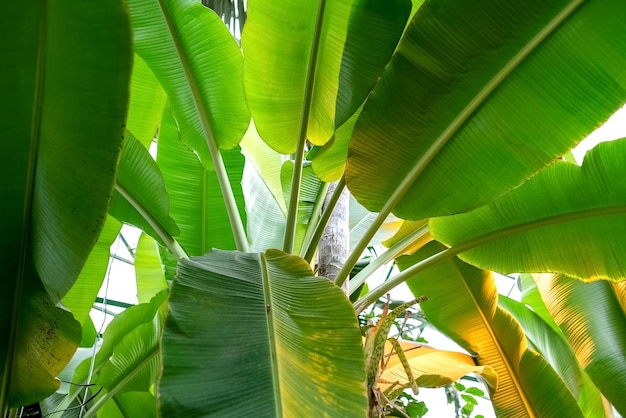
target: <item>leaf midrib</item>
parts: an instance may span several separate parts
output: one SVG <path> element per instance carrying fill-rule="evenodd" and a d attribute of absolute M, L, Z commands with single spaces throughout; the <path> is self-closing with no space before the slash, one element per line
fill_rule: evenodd
<path fill-rule="evenodd" d="M 523 405 L 530 417 L 535 417 L 534 413 L 529 401 L 527 398 L 522 386 L 519 381 L 510 360 L 502 346 L 493 329 L 492 322 L 488 320 L 483 309 L 469 287 L 467 282 L 458 268 L 457 264 L 452 260 L 448 260 L 458 278 L 461 282 L 472 303 L 479 315 L 484 328 L 488 333 L 494 347 L 495 347 L 504 366 L 507 370 L 513 384 L 517 391 Z M 496 308 L 493 320 L 497 319 L 496 318 L 498 306 L 496 302 Z M 496 289 L 491 290 L 497 294 Z M 519 360 L 521 361 L 521 356 Z"/>
<path fill-rule="evenodd" d="M 407 191 L 439 152 L 474 112 L 477 108 L 483 104 L 491 94 L 524 60 L 534 50 L 565 20 L 582 4 L 585 0 L 572 0 L 568 5 L 527 43 L 510 59 L 492 79 L 488 81 L 478 93 L 444 130 L 419 160 L 415 164 L 409 173 L 394 192 L 381 211 L 385 216 L 392 211 Z"/>
<path fill-rule="evenodd" d="M 274 307 L 272 302 L 269 278 L 269 273 L 267 267 L 267 263 L 266 254 L 263 252 L 259 254 L 259 263 L 264 295 L 264 301 L 266 309 L 268 340 L 271 362 L 272 381 L 275 404 L 276 417 L 279 418 L 283 417 L 282 408 L 282 404 L 280 384 L 278 360 L 276 349 L 277 344 L 275 335 L 273 311 Z"/>

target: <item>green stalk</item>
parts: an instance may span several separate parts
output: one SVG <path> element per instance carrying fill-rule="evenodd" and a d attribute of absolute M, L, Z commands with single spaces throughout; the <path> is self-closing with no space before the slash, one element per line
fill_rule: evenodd
<path fill-rule="evenodd" d="M 317 19 L 313 39 L 304 92 L 300 129 L 294 164 L 294 169 L 291 186 L 291 191 L 286 223 L 283 250 L 288 253 L 292 253 L 294 245 L 297 219 L 297 215 L 304 156 L 308 125 L 308 121 L 311 105 L 317 60 L 320 43 L 322 25 L 323 21 L 325 5 L 325 0 L 320 0 L 317 15 Z"/>
<path fill-rule="evenodd" d="M 394 259 L 405 252 L 407 248 L 411 246 L 416 240 L 428 233 L 428 225 L 425 225 L 403 238 L 382 254 L 374 259 L 372 262 L 354 277 L 350 281 L 350 286 L 351 294 L 361 286 L 369 276 L 385 264 Z"/>
<path fill-rule="evenodd" d="M 200 91 L 195 81 L 185 54 L 181 52 L 183 48 L 171 16 L 167 7 L 163 0 L 159 0 L 159 4 L 176 48 L 182 66 L 186 77 L 201 124 L 202 128 L 209 151 L 225 205 L 237 251 L 248 252 L 248 242 L 243 222 L 239 214 L 236 201 L 220 151 L 213 134 L 208 118 L 207 111 L 202 104 Z"/>
<path fill-rule="evenodd" d="M 566 19 L 575 11 L 582 1 L 577 1 L 569 5 L 513 56 L 493 78 L 486 83 L 484 87 L 480 90 L 439 136 L 419 160 L 414 165 L 383 207 L 375 220 L 349 257 L 335 281 L 336 285 L 341 286 L 378 229 L 415 181 L 448 141 L 473 113 L 523 60 Z"/>
<path fill-rule="evenodd" d="M 322 214 L 320 219 L 316 226 L 310 241 L 308 244 L 303 258 L 310 263 L 315 253 L 316 247 L 331 216 L 336 204 L 340 197 L 345 187 L 345 180 L 343 176 L 339 181 L 335 190 Z"/>
<path fill-rule="evenodd" d="M 323 204 L 330 185 L 330 183 L 322 183 L 312 213 L 311 217 L 308 224 L 303 243 L 300 253 L 300 257 L 304 258 L 306 251 L 310 245 L 316 229 L 320 219 L 320 214 L 322 211 Z"/>
<path fill-rule="evenodd" d="M 183 258 L 188 260 L 188 256 L 178 242 L 172 237 L 152 214 L 139 202 L 120 184 L 116 182 L 115 186 L 115 190 L 119 192 L 121 196 L 129 202 L 148 223 L 154 230 L 164 243 L 169 250 L 179 259 Z"/>
<path fill-rule="evenodd" d="M 397 286 L 417 274 L 425 270 L 451 258 L 461 253 L 480 246 L 518 233 L 522 233 L 530 230 L 573 221 L 595 217 L 626 213 L 626 206 L 622 205 L 618 206 L 599 208 L 594 208 L 571 213 L 561 214 L 542 219 L 534 220 L 494 231 L 478 237 L 473 238 L 442 251 L 429 257 L 399 273 L 391 279 L 365 295 L 365 296 L 354 303 L 354 307 L 357 314 L 361 312 L 368 306 Z"/>

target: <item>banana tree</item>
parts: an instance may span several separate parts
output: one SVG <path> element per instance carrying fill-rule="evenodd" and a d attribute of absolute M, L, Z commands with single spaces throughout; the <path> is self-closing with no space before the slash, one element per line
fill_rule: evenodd
<path fill-rule="evenodd" d="M 3 115 L 19 156 L 2 165 L 8 175 L 22 176 L 1 189 L 11 203 L 5 222 L 6 260 L 12 272 L 2 330 L 9 338 L 3 347 L 2 410 L 40 400 L 57 390 L 54 378 L 79 344 L 83 346 L 65 371 L 73 382 L 42 404 L 50 413 L 69 414 L 79 408 L 88 416 L 366 416 L 372 407 L 378 361 L 387 337 L 382 332 L 375 347 L 363 347 L 357 314 L 407 280 L 429 321 L 465 349 L 468 356 L 435 352 L 431 358 L 449 360 L 444 371 L 420 366 L 426 356 L 397 354 L 406 376 L 398 379 L 405 386 L 446 384 L 467 372 L 483 372 L 498 417 L 604 415 L 603 398 L 622 413 L 626 373 L 614 365 L 626 346 L 619 320 L 624 316 L 626 252 L 622 238 L 626 224 L 625 141 L 597 146 L 580 167 L 559 159 L 623 105 L 626 92 L 623 6 L 619 0 L 530 1 L 516 4 L 487 0 L 469 5 L 449 0 L 404 0 L 280 1 L 250 0 L 240 46 L 217 14 L 194 0 L 127 0 L 126 5 L 107 0 L 101 9 L 61 8 L 54 1 L 32 14 L 28 6 L 3 6 L 12 65 L 3 67 L 10 97 Z M 119 221 L 141 228 L 145 235 L 135 257 L 140 304 L 115 317 L 99 342 L 85 337 L 93 327 L 86 314 L 107 271 L 100 253 L 119 229 Z M 543 308 L 531 310 L 498 300 L 492 272 L 560 273 L 602 287 L 599 301 L 615 295 L 606 313 L 590 312 L 581 293 L 571 294 L 567 307 L 549 296 L 568 293 L 568 282 L 537 280 Z M 315 275 L 315 251 L 336 203 L 346 188 L 352 196 L 351 252 L 334 281 Z M 48 373 L 44 379 L 19 365 L 32 365 L 25 348 L 54 314 L 57 341 L 39 350 L 67 360 L 35 367 Z M 340 287 L 349 281 L 354 293 L 377 268 L 395 261 L 402 271 L 350 302 Z M 355 267 L 366 249 L 384 240 L 389 248 L 355 276 Z M 601 330 L 580 342 L 581 322 Z M 323 206 L 328 182 L 338 184 Z M 147 151 L 156 134 L 156 161 Z M 135 52 L 129 84 L 130 48 Z"/>

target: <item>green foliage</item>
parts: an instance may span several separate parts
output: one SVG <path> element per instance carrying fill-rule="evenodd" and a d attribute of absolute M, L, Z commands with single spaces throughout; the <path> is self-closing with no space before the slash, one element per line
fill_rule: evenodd
<path fill-rule="evenodd" d="M 626 307 L 625 186 L 626 139 L 596 147 L 581 166 L 557 160 L 622 106 L 626 91 L 625 5 L 619 0 L 498 1 L 409 0 L 251 0 L 240 47 L 220 17 L 196 0 L 114 0 L 86 5 L 76 1 L 0 5 L 0 42 L 6 63 L 0 70 L 3 95 L 0 105 L 5 148 L 0 159 L 2 210 L 0 245 L 8 279 L 0 304 L 0 410 L 44 399 L 59 387 L 57 377 L 79 344 L 94 347 L 80 350 L 63 374 L 89 386 L 86 417 L 195 416 L 253 415 L 258 416 L 424 416 L 427 404 L 403 390 L 447 386 L 460 416 L 470 417 L 487 391 L 499 417 L 605 416 L 602 396 L 624 414 L 624 314 Z M 134 260 L 139 302 L 118 315 L 99 337 L 88 314 L 105 274 L 109 246 L 121 227 L 111 216 L 144 231 Z M 322 207 L 329 181 L 337 181 L 351 193 L 351 252 L 335 282 L 353 279 L 352 304 L 336 285 L 314 274 L 312 258 L 334 204 Z M 381 310 L 368 307 L 405 281 L 416 296 L 428 298 L 410 321 L 395 320 L 406 307 L 390 305 L 362 344 L 357 316 L 372 320 Z M 493 272 L 554 273 L 523 277 L 522 303 L 497 295 Z M 444 351 L 396 338 L 419 338 L 427 322 L 458 343 L 467 353 Z M 63 387 L 44 402 L 47 412 L 80 405 L 78 387 Z M 364 260 L 363 253 L 383 241 L 390 249 Z M 458 382 L 466 373 L 476 373 L 484 388 Z M 387 263 L 382 284 L 369 279 Z"/>

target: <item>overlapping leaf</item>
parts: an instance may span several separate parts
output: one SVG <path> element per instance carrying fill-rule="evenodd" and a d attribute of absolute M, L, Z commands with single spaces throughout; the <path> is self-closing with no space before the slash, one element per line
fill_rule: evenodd
<path fill-rule="evenodd" d="M 571 0 L 518 2 L 484 1 L 479 5 L 450 0 L 428 1 L 419 9 L 404 35 L 393 57 L 369 98 L 356 125 L 350 146 L 346 175 L 347 186 L 362 204 L 373 212 L 391 210 L 404 219 L 419 219 L 467 211 L 484 204 L 522 183 L 525 179 L 570 149 L 622 105 L 626 92 L 626 80 L 623 69 L 626 64 L 626 44 L 617 35 L 626 29 L 626 22 L 617 16 L 625 7 L 620 0 Z"/>
<path fill-rule="evenodd" d="M 610 282 L 602 280 L 590 283 L 586 283 L 561 275 L 544 274 L 536 276 L 537 284 L 546 306 L 564 334 L 582 367 L 602 393 L 615 407 L 622 414 L 626 413 L 626 400 L 623 395 L 623 389 L 626 385 L 626 325 L 626 319 Z"/>
<path fill-rule="evenodd" d="M 116 180 L 115 190 L 112 196 L 109 213 L 121 221 L 139 227 L 164 245 L 172 244 L 173 236 L 179 235 L 179 230 L 175 222 L 170 215 L 170 202 L 161 173 L 158 166 L 149 153 L 129 131 L 127 131 L 124 140 L 119 169 Z"/>
<path fill-rule="evenodd" d="M 128 4 L 132 20 L 135 50 L 146 62 L 166 91 L 176 119 L 180 125 L 182 141 L 197 153 L 205 169 L 213 168 L 210 148 L 231 149 L 239 143 L 249 124 L 249 116 L 244 99 L 242 80 L 242 56 L 237 44 L 221 20 L 214 12 L 193 0 L 168 0 L 164 1 L 150 0 L 130 0 Z"/>
<path fill-rule="evenodd" d="M 106 221 L 104 227 L 77 280 L 70 290 L 61 301 L 70 310 L 77 321 L 82 324 L 89 319 L 89 314 L 104 280 L 110 260 L 110 248 L 118 235 L 122 225 L 115 219 L 109 216 Z"/>
<path fill-rule="evenodd" d="M 140 143 L 148 149 L 155 137 L 165 105 L 167 100 L 167 96 L 155 76 L 141 57 L 135 54 L 133 61 L 133 66 L 131 80 L 131 86 L 126 127 L 128 131 L 132 132 Z"/>
<path fill-rule="evenodd" d="M 225 206 L 215 172 L 206 170 L 198 160 L 196 155 L 183 145 L 179 138 L 179 130 L 168 108 L 166 108 L 162 120 L 158 142 L 157 162 L 162 173 L 171 203 L 170 213 L 181 231 L 177 239 L 188 255 L 202 255 L 213 248 L 234 249 L 235 245 Z M 244 160 L 238 148 L 222 152 L 225 165 L 228 171 L 230 183 L 236 198 L 241 218 L 245 219 L 245 206 L 241 189 L 241 182 Z"/>
<path fill-rule="evenodd" d="M 475 356 L 478 365 L 490 365 L 498 375 L 498 384 L 492 400 L 498 416 L 507 417 L 540 416 L 583 416 L 575 399 L 559 377 L 544 359 L 527 348 L 526 339 L 521 328 L 514 318 L 497 305 L 498 295 L 492 275 L 453 258 L 415 275 L 406 282 L 414 294 L 427 296 L 428 300 L 420 305 L 429 322 Z M 404 269 L 444 249 L 443 245 L 437 242 L 431 242 L 410 256 L 403 256 L 398 259 L 398 267 Z"/>
<path fill-rule="evenodd" d="M 400 344 L 419 387 L 439 387 L 451 384 L 467 374 L 474 373 L 481 375 L 490 390 L 494 391 L 497 385 L 497 376 L 494 369 L 489 366 L 477 366 L 473 358 L 466 354 L 458 352 L 439 350 L 432 347 L 413 343 L 401 340 Z M 403 385 L 409 383 L 403 366 L 396 353 L 389 358 L 386 368 L 379 378 L 384 381 L 390 383 L 397 382 Z M 391 354 L 391 344 L 385 350 L 386 354 Z M 379 384 L 383 388 L 389 384 Z"/>
<path fill-rule="evenodd" d="M 134 261 L 137 290 L 137 298 L 139 303 L 147 303 L 159 292 L 167 288 L 167 285 L 158 249 L 158 245 L 152 238 L 145 234 L 142 234 L 139 239 L 135 254 L 135 263 Z"/>
<path fill-rule="evenodd" d="M 449 245 L 470 248 L 460 254 L 461 258 L 480 267 L 505 273 L 514 272 L 562 272 L 586 280 L 606 277 L 617 279 L 626 277 L 626 241 L 622 238 L 626 232 L 626 182 L 620 180 L 626 177 L 626 169 L 623 160 L 626 155 L 626 140 L 600 144 L 587 155 L 581 168 L 572 163 L 558 162 L 543 170 L 523 185 L 493 202 L 469 213 L 434 219 L 430 221 L 431 234 L 437 239 Z"/>
<path fill-rule="evenodd" d="M 242 38 L 242 44 L 245 54 L 245 79 L 246 97 L 260 135 L 273 149 L 286 154 L 294 152 L 304 126 L 306 137 L 318 146 L 328 141 L 336 128 L 351 116 L 365 98 L 396 45 L 410 11 L 410 3 L 405 0 L 397 0 L 383 3 L 367 0 L 322 1 L 318 0 L 292 1 L 260 1 L 250 2 L 247 22 Z"/>

